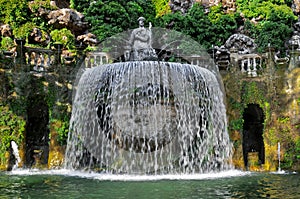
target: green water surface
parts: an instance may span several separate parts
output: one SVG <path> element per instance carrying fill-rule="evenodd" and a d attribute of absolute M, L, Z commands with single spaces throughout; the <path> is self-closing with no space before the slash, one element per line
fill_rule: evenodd
<path fill-rule="evenodd" d="M 149 198 L 166 199 L 209 198 L 277 198 L 281 199 L 292 198 L 300 198 L 300 174 L 292 173 L 287 174 L 265 173 L 250 173 L 243 175 L 215 178 L 183 180 L 170 179 L 150 180 L 136 180 L 132 181 L 124 180 L 102 180 L 95 178 L 89 178 L 76 176 L 51 174 L 19 175 L 3 172 L 0 175 L 0 199 L 21 198 L 37 198 L 41 199 L 54 198 L 94 198 L 117 199 L 126 198 L 138 199 Z"/>

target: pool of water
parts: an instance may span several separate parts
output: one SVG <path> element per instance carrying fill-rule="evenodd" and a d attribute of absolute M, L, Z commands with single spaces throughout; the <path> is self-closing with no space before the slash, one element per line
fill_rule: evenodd
<path fill-rule="evenodd" d="M 279 173 L 259 173 L 236 171 L 237 170 L 208 174 L 182 175 L 137 176 L 115 175 L 75 172 L 63 170 L 49 171 L 20 170 L 11 172 L 0 172 L 0 198 L 6 199 L 15 198 L 40 198 L 44 199 L 49 198 L 115 198 L 137 198 L 141 199 L 146 198 L 172 198 L 176 199 L 183 198 L 255 198 L 300 198 L 300 174 L 283 172 Z"/>

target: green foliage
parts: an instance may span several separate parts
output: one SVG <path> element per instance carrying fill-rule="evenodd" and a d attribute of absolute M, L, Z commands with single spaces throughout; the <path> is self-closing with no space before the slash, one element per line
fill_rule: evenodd
<path fill-rule="evenodd" d="M 252 81 L 254 82 L 243 82 L 243 86 L 242 101 L 244 105 L 251 104 L 258 104 L 264 109 L 266 105 L 265 103 L 266 101 L 264 93 L 263 94 L 262 89 L 260 89 L 256 82 Z"/>
<path fill-rule="evenodd" d="M 58 124 L 60 124 L 61 125 L 55 126 L 55 129 L 57 133 L 57 140 L 60 145 L 66 145 L 67 143 L 68 134 L 69 130 L 69 122 L 70 118 L 66 116 L 65 117 L 61 119 L 63 120 L 53 119 L 52 122 Z"/>
<path fill-rule="evenodd" d="M 211 33 L 211 38 L 210 43 L 219 46 L 223 45 L 226 41 L 238 27 L 237 21 L 239 17 L 237 14 L 230 14 L 232 13 L 226 14 L 224 13 L 220 6 L 215 6 L 216 9 L 212 8 L 212 12 L 210 12 L 208 16 L 211 22 L 212 22 Z"/>
<path fill-rule="evenodd" d="M 91 25 L 91 30 L 98 38 L 101 41 L 111 36 L 129 29 L 132 29 L 138 27 L 137 21 L 138 17 L 143 16 L 149 21 L 153 22 L 155 15 L 155 11 L 152 4 L 150 4 L 151 0 L 118 1 L 108 1 L 98 0 L 89 4 L 88 7 L 83 9 L 86 19 Z M 74 7 L 79 7 L 83 6 L 87 2 L 83 1 L 77 2 L 83 4 L 76 5 L 74 0 Z"/>
<path fill-rule="evenodd" d="M 69 49 L 74 49 L 75 45 L 75 37 L 71 32 L 71 31 L 66 28 L 62 28 L 64 29 L 56 29 L 52 31 L 51 31 L 50 35 L 54 43 L 60 43 L 64 45 L 64 47 L 68 48 Z"/>
<path fill-rule="evenodd" d="M 128 3 L 124 5 L 124 7 L 130 19 L 129 20 L 129 27 L 134 27 L 138 25 L 137 20 L 139 17 L 144 15 L 144 11 L 142 7 L 136 2 L 132 1 L 129 1 Z M 130 20 L 131 19 L 133 20 Z"/>
<path fill-rule="evenodd" d="M 75 9 L 80 12 L 85 13 L 87 8 L 89 8 L 89 7 L 91 3 L 91 1 L 89 0 L 70 0 L 70 7 L 74 9 Z"/>
<path fill-rule="evenodd" d="M 243 125 L 244 121 L 242 118 L 238 118 L 240 119 L 232 120 L 230 121 L 229 125 L 229 129 L 233 131 L 235 130 L 239 130 L 238 131 L 243 129 Z"/>
<path fill-rule="evenodd" d="M 290 118 L 288 117 L 279 117 L 278 120 L 279 123 L 286 124 L 290 122 Z"/>
<path fill-rule="evenodd" d="M 9 37 L 3 37 L 1 41 L 1 44 L 0 49 L 4 50 L 8 50 L 12 49 L 15 45 L 13 39 Z"/>
<path fill-rule="evenodd" d="M 31 17 L 27 14 L 30 13 L 27 0 L 0 0 L 0 19 L 3 23 L 10 24 L 12 27 L 13 28 L 20 26 L 22 24 L 26 23 L 30 18 Z"/>
<path fill-rule="evenodd" d="M 169 0 L 152 0 L 153 3 L 156 11 L 156 16 L 159 17 L 163 16 L 163 15 L 171 13 L 171 10 L 169 4 Z"/>
<path fill-rule="evenodd" d="M 87 14 L 86 18 L 90 23 L 92 25 L 91 28 L 92 32 L 97 35 L 100 40 L 102 40 L 113 35 L 123 31 L 124 30 L 129 27 L 129 21 L 130 19 L 128 14 L 123 6 L 116 2 L 111 2 L 105 3 L 102 1 L 97 1 L 93 3 L 92 3 L 88 9 L 86 10 Z"/>
<path fill-rule="evenodd" d="M 239 16 L 236 14 L 228 14 L 224 13 L 222 6 L 215 6 L 211 8 L 211 12 L 207 15 L 204 8 L 201 4 L 195 3 L 185 16 L 178 12 L 171 14 L 166 14 L 158 18 L 159 26 L 173 29 L 179 31 L 188 35 L 192 37 L 196 41 L 202 45 L 205 49 L 211 48 L 212 45 L 223 45 L 229 37 L 237 28 L 237 20 Z"/>
<path fill-rule="evenodd" d="M 295 155 L 296 159 L 300 161 L 300 138 L 298 138 L 297 140 L 296 138 L 295 147 Z"/>
<path fill-rule="evenodd" d="M 274 0 L 274 1 L 253 0 L 236 0 L 237 10 L 239 12 L 243 13 L 243 16 L 248 19 L 256 18 L 260 17 L 259 18 L 268 20 L 272 12 L 276 12 L 276 10 L 280 11 L 279 13 L 275 13 L 276 15 L 279 14 L 279 18 L 280 17 L 287 14 L 287 12 L 289 16 L 292 12 L 291 8 L 287 5 L 286 5 L 284 1 L 278 1 Z M 288 5 L 289 3 L 291 1 L 287 1 Z"/>
<path fill-rule="evenodd" d="M 222 4 L 221 4 L 214 6 L 210 7 L 210 12 L 208 13 L 208 17 L 211 22 L 214 23 L 218 22 L 220 19 L 224 14 L 222 7 Z"/>
<path fill-rule="evenodd" d="M 250 0 L 246 1 L 240 0 L 236 0 L 238 11 L 242 13 L 246 20 L 244 28 L 248 32 L 249 36 L 255 39 L 258 46 L 258 51 L 262 53 L 269 44 L 274 47 L 278 51 L 284 52 L 285 50 L 284 44 L 292 35 L 292 25 L 297 19 L 292 10 L 288 5 L 284 4 L 286 1 L 272 1 Z M 254 18 L 258 19 L 258 24 L 251 24 L 249 20 Z"/>
<path fill-rule="evenodd" d="M 244 23 L 244 30 L 246 35 L 252 38 L 257 38 L 258 30 L 258 28 L 254 25 L 256 24 L 252 23 L 249 19 L 246 19 Z"/>
<path fill-rule="evenodd" d="M 210 29 L 211 31 L 211 25 L 212 25 L 204 11 L 204 8 L 199 4 L 195 4 L 189 11 L 185 16 L 178 12 L 171 14 L 166 14 L 159 18 L 158 19 L 158 25 L 162 27 L 174 30 L 181 32 L 190 36 L 195 40 L 202 45 L 206 47 L 210 46 L 210 40 L 211 34 Z"/>
<path fill-rule="evenodd" d="M 199 43 L 206 48 L 210 48 L 212 43 L 210 42 L 212 38 L 212 24 L 209 19 L 207 15 L 205 13 L 204 7 L 197 3 L 188 11 L 186 18 L 185 16 L 186 21 L 185 25 L 182 31 L 187 34 L 191 36 L 193 38 Z"/>
<path fill-rule="evenodd" d="M 52 0 L 32 0 L 34 1 L 30 1 L 29 6 L 31 10 L 35 13 L 39 12 L 38 11 L 38 9 L 43 8 L 49 10 L 59 9 L 58 7 L 54 7 L 50 5 L 50 1 Z"/>
<path fill-rule="evenodd" d="M 160 27 L 164 27 L 169 28 L 173 30 L 179 31 L 183 31 L 185 30 L 184 27 L 186 27 L 186 18 L 181 14 L 177 12 L 178 13 L 170 14 L 172 13 L 164 15 L 160 18 L 158 18 L 157 23 Z"/>
<path fill-rule="evenodd" d="M 49 82 L 48 89 L 46 99 L 47 100 L 47 104 L 49 108 L 49 115 L 51 123 L 53 123 L 54 128 L 57 133 L 57 140 L 60 145 L 66 145 L 68 136 L 69 128 L 70 114 L 64 109 L 60 109 L 58 103 L 57 105 L 58 95 L 58 89 L 54 82 L 50 83 Z"/>
<path fill-rule="evenodd" d="M 256 41 L 259 47 L 258 50 L 259 52 L 263 52 L 267 47 L 269 44 L 274 47 L 277 51 L 285 52 L 285 42 L 290 38 L 291 38 L 293 30 L 287 25 L 280 23 L 269 21 L 267 21 L 260 26 L 262 26 L 260 30 L 258 31 Z"/>
<path fill-rule="evenodd" d="M 300 161 L 300 139 L 299 137 L 296 139 L 291 141 L 287 147 L 287 151 L 285 152 L 283 161 L 282 162 L 282 168 L 285 169 L 291 169 L 292 166 L 298 163 L 299 165 Z"/>
<path fill-rule="evenodd" d="M 17 144 L 21 144 L 21 143 L 24 138 L 25 126 L 26 122 L 23 118 L 18 116 L 11 111 L 7 106 L 0 105 L 0 155 L 0 159 L 2 163 L 6 160 L 5 159 L 4 155 L 10 146 L 10 142 L 14 140 Z"/>
<path fill-rule="evenodd" d="M 16 28 L 14 28 L 13 33 L 13 35 L 17 38 L 27 38 L 34 28 L 37 27 L 33 22 L 28 22 L 24 24 L 23 24 Z"/>

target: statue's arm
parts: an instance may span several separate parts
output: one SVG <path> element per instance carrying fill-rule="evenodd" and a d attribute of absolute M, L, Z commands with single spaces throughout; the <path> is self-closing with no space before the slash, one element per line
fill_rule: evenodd
<path fill-rule="evenodd" d="M 149 40 L 150 36 L 148 35 L 150 34 L 147 30 L 147 34 L 145 34 L 142 36 L 141 36 L 138 34 L 136 34 L 135 38 L 138 39 L 143 42 L 147 42 Z"/>
<path fill-rule="evenodd" d="M 132 47 L 133 46 L 134 38 L 135 40 L 136 30 L 133 30 L 130 36 L 129 43 Z"/>

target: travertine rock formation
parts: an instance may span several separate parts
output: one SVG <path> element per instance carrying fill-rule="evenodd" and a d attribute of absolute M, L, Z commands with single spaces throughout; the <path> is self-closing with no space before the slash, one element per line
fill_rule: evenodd
<path fill-rule="evenodd" d="M 226 12 L 235 11 L 236 7 L 235 6 L 235 0 L 170 0 L 169 4 L 172 11 L 172 12 L 176 12 L 179 11 L 184 14 L 188 12 L 188 10 L 192 7 L 194 3 L 199 3 L 203 5 L 204 7 L 209 8 L 209 7 L 218 5 L 221 3 L 224 9 L 228 11 Z"/>
<path fill-rule="evenodd" d="M 84 21 L 84 15 L 77 11 L 72 9 L 67 8 L 63 8 L 58 10 L 50 11 L 48 15 L 47 16 L 49 20 L 48 22 L 49 24 L 53 24 L 56 28 L 66 28 L 70 29 L 75 32 L 73 33 L 84 32 L 88 27 L 88 23 Z"/>
<path fill-rule="evenodd" d="M 12 35 L 12 31 L 11 27 L 7 24 L 4 24 L 0 26 L 0 28 L 1 36 L 6 37 L 11 37 Z"/>

